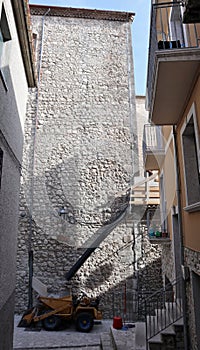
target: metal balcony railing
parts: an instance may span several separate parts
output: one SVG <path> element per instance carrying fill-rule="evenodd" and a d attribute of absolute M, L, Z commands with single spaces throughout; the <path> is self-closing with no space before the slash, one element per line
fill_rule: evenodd
<path fill-rule="evenodd" d="M 151 16 L 149 46 L 148 68 L 147 79 L 147 107 L 149 108 L 151 103 L 153 86 L 155 77 L 155 60 L 156 52 L 163 53 L 167 50 L 176 50 L 196 48 L 200 46 L 200 23 L 186 24 L 183 23 L 184 6 L 183 1 L 174 1 L 172 2 L 165 2 L 152 5 Z"/>
<path fill-rule="evenodd" d="M 145 124 L 144 126 L 143 137 L 143 159 L 145 159 L 146 155 L 147 152 L 151 152 L 153 153 L 160 152 L 164 152 L 164 144 L 163 139 L 162 130 L 160 126 L 156 126 L 148 124 Z"/>
<path fill-rule="evenodd" d="M 149 208 L 147 211 L 147 228 L 148 238 L 153 241 L 156 240 L 157 240 L 157 242 L 162 239 L 167 239 L 169 238 L 169 234 L 167 230 L 167 220 L 166 213 L 160 210 L 160 206 L 157 207 L 153 209 Z"/>
<path fill-rule="evenodd" d="M 162 134 L 162 130 L 160 126 L 155 126 L 148 124 L 147 123 L 144 127 L 143 136 L 143 160 L 144 166 L 146 170 L 159 170 L 162 165 L 163 160 L 164 162 L 165 150 L 165 146 L 164 139 Z"/>

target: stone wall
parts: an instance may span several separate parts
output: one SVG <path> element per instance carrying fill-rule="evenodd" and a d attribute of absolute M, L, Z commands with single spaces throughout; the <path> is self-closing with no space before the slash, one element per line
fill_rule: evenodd
<path fill-rule="evenodd" d="M 195 301 L 195 296 L 193 290 L 194 286 L 193 285 L 194 281 L 193 278 L 192 273 L 195 273 L 199 278 L 200 280 L 200 253 L 187 248 L 185 248 L 185 259 L 186 265 L 189 269 L 189 275 L 187 279 L 186 286 L 187 303 L 188 317 L 188 322 L 190 339 L 191 343 L 190 345 L 192 350 L 198 350 L 197 339 L 197 335 L 199 331 L 198 327 L 196 330 L 195 310 L 195 308 L 198 314 L 199 312 L 199 301 Z"/>
<path fill-rule="evenodd" d="M 186 289 L 187 319 L 189 331 L 190 348 L 193 350 L 198 350 L 197 339 L 197 335 L 198 331 L 196 328 L 195 309 L 198 308 L 199 303 L 198 300 L 196 305 L 195 302 L 194 288 L 193 272 L 198 276 L 200 276 L 200 256 L 199 252 L 196 252 L 188 248 L 184 248 L 184 253 L 185 265 L 187 270 L 186 281 Z M 162 254 L 162 261 L 163 277 L 167 277 L 172 282 L 175 278 L 174 261 L 172 248 L 172 244 L 163 245 Z"/>
<path fill-rule="evenodd" d="M 124 312 L 124 294 L 126 289 L 127 297 L 127 317 L 133 320 L 137 301 L 135 278 L 136 269 L 144 276 L 143 281 L 147 280 L 147 270 L 151 275 L 150 279 L 155 289 L 161 285 L 156 272 L 160 272 L 160 265 L 156 263 L 160 251 L 151 247 L 145 239 L 146 258 L 137 262 L 134 258 L 141 259 L 143 246 L 134 229 L 146 208 L 140 208 L 135 216 L 131 215 L 110 233 L 68 283 L 65 279 L 65 275 L 85 250 L 91 245 L 91 241 L 98 229 L 115 220 L 124 209 L 124 194 L 134 179 L 143 176 L 142 141 L 143 125 L 148 118 L 144 106 L 144 97 L 135 98 L 130 28 L 128 17 L 126 21 L 90 19 L 48 16 L 44 19 L 44 31 L 42 31 L 42 17 L 33 15 L 33 32 L 38 36 L 36 44 L 38 63 L 41 72 L 39 89 L 30 93 L 27 112 L 21 195 L 17 266 L 16 311 L 20 312 L 28 306 L 28 252 L 33 251 L 34 264 L 34 276 L 47 286 L 49 293 L 77 293 L 80 288 L 92 295 L 100 295 L 105 319 Z M 59 211 L 64 206 L 65 214 L 60 216 Z M 137 101 L 137 119 L 136 114 L 135 101 Z"/>
<path fill-rule="evenodd" d="M 163 286 L 162 275 L 162 266 L 161 257 L 162 249 L 159 244 L 154 244 L 150 243 L 148 236 L 148 231 L 146 225 L 140 223 L 135 230 L 135 242 L 134 246 L 136 266 L 137 286 L 137 291 L 136 295 L 137 301 L 137 319 L 144 322 L 146 310 L 144 300 L 149 297 L 157 291 Z"/>
<path fill-rule="evenodd" d="M 175 271 L 174 260 L 174 256 L 172 248 L 172 242 L 171 242 L 167 244 L 163 244 L 162 251 L 162 260 L 163 274 L 163 278 L 168 277 L 166 278 L 170 281 L 174 281 L 175 279 Z"/>
<path fill-rule="evenodd" d="M 121 294 L 124 280 L 133 275 L 132 230 L 125 222 L 115 229 L 93 253 L 69 283 L 63 276 L 71 267 L 90 244 L 89 239 L 102 226 L 115 219 L 123 209 L 119 201 L 120 193 L 128 188 L 133 177 L 138 171 L 137 146 L 137 139 L 132 55 L 130 31 L 130 22 L 49 16 L 45 18 L 43 39 L 42 35 L 42 16 L 32 16 L 33 31 L 37 36 L 37 51 L 38 65 L 41 69 L 39 92 L 37 90 L 30 93 L 27 111 L 20 210 L 21 216 L 19 227 L 17 268 L 16 311 L 20 312 L 28 306 L 28 251 L 32 250 L 34 259 L 34 276 L 47 285 L 50 292 L 70 291 L 75 292 L 81 287 L 91 294 L 97 294 L 107 299 L 118 288 Z M 104 317 L 111 317 L 111 305 L 104 303 Z M 63 206 L 66 214 L 59 217 L 59 211 Z"/>

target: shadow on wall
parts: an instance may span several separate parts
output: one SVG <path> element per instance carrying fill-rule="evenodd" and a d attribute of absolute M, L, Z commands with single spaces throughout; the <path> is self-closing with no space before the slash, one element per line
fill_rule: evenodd
<path fill-rule="evenodd" d="M 80 288 L 85 288 L 92 296 L 93 290 L 101 297 L 104 310 L 104 318 L 111 318 L 117 313 L 121 313 L 124 307 L 125 299 L 127 304 L 126 309 L 129 314 L 130 321 L 136 317 L 137 309 L 138 290 L 133 289 L 133 257 L 130 252 L 129 261 L 125 264 L 121 263 L 119 250 L 119 246 L 115 245 L 112 235 L 106 238 L 106 244 L 102 243 L 101 249 L 97 249 L 90 257 L 70 282 L 65 281 L 65 273 L 70 269 L 83 253 L 86 249 L 76 247 L 57 240 L 57 236 L 54 238 L 46 232 L 45 225 L 40 226 L 36 221 L 30 219 L 30 214 L 25 199 L 22 195 L 20 200 L 24 203 L 21 207 L 25 214 L 21 216 L 19 226 L 17 269 L 16 311 L 20 312 L 27 308 L 28 282 L 29 277 L 28 264 L 28 244 L 31 243 L 31 247 L 34 259 L 33 264 L 34 276 L 47 286 L 49 293 L 67 293 L 72 290 L 75 295 Z M 161 280 L 160 274 L 161 274 L 160 262 L 152 254 L 151 261 L 144 258 L 140 265 L 138 261 L 139 272 L 138 289 L 156 290 Z M 62 197 L 63 193 L 62 185 L 57 179 L 57 169 L 52 169 L 53 173 L 47 175 L 51 177 L 51 184 L 55 192 L 48 193 L 49 199 L 52 204 L 56 206 L 54 222 L 51 225 L 55 224 L 59 218 L 57 202 L 53 199 L 60 197 L 59 207 L 63 203 L 68 203 L 65 197 Z M 70 217 L 67 215 L 65 219 L 68 225 L 70 234 L 73 235 L 73 228 L 79 233 L 77 227 L 84 232 L 84 227 L 77 222 L 70 222 Z M 121 203 L 117 200 L 111 202 L 110 207 L 118 208 Z M 121 237 L 120 247 L 126 247 Z M 70 213 L 73 213 L 73 208 L 69 206 Z M 111 209 L 109 218 L 113 218 Z M 102 224 L 104 218 L 103 214 L 100 223 Z M 47 218 L 43 217 L 43 225 Z M 53 228 L 58 231 L 56 224 Z M 151 251 L 151 246 L 148 246 L 148 250 Z M 30 236 L 30 224 L 32 232 Z M 87 226 L 87 230 L 93 227 Z M 47 230 L 49 224 L 47 221 Z"/>
<path fill-rule="evenodd" d="M 92 280 L 96 288 L 100 286 L 106 282 L 112 274 L 113 270 L 113 267 L 111 263 L 105 263 L 107 264 L 102 264 L 102 265 L 98 267 L 91 273 L 89 275 L 84 281 L 84 287 L 87 289 L 91 289 L 91 282 Z M 98 279 L 95 277 L 98 276 Z"/>
<path fill-rule="evenodd" d="M 24 168 L 23 182 L 21 191 L 20 214 L 18 240 L 16 304 L 17 311 L 26 308 L 27 304 L 28 274 L 28 251 L 30 248 L 33 252 L 34 275 L 44 283 L 49 286 L 51 291 L 56 292 L 62 291 L 66 286 L 66 281 L 64 275 L 86 249 L 80 248 L 87 238 L 96 232 L 98 228 L 112 220 L 120 213 L 124 204 L 124 198 L 121 202 L 121 197 L 112 197 L 107 203 L 108 192 L 115 193 L 117 189 L 121 191 L 128 186 L 129 180 L 129 175 L 122 165 L 112 159 L 102 158 L 85 164 L 85 168 L 77 170 L 74 157 L 68 158 L 67 147 L 63 145 L 61 158 L 57 148 L 53 149 L 52 153 L 45 164 L 45 169 L 43 169 L 43 162 L 36 164 L 35 173 L 43 174 L 43 177 L 35 176 L 33 185 L 30 174 L 32 169 Z M 99 208 L 84 212 L 81 208 L 81 200 L 86 201 L 85 194 L 85 190 L 94 200 L 91 204 L 100 203 L 106 204 Z M 98 267 L 98 278 L 102 281 L 108 279 L 112 273 L 113 268 L 111 260 L 103 269 L 103 273 Z M 102 262 L 101 253 L 99 250 L 95 254 L 95 259 L 92 259 L 93 267 Z M 63 206 L 65 209 L 65 216 L 59 216 L 59 211 Z M 105 194 L 105 198 L 98 199 L 100 190 Z M 69 174 L 74 173 L 74 178 Z M 89 268 L 90 273 L 93 270 Z M 98 262 L 94 261 L 97 258 Z"/>
<path fill-rule="evenodd" d="M 139 268 L 138 275 L 138 291 L 141 291 L 149 293 L 153 292 L 160 288 L 162 288 L 163 284 L 162 277 L 162 265 L 161 258 L 155 257 L 153 260 L 151 257 L 151 261 L 147 261 L 146 264 L 143 262 L 142 267 Z"/>
<path fill-rule="evenodd" d="M 109 260 L 105 261 L 105 251 L 109 251 L 109 245 L 96 250 L 90 257 L 69 283 L 64 277 L 67 272 L 83 253 L 86 249 L 76 249 L 54 239 L 50 237 L 32 220 L 33 239 L 32 244 L 32 248 L 34 252 L 34 276 L 38 278 L 41 282 L 47 285 L 49 293 L 67 293 L 70 291 L 75 295 L 80 289 L 84 289 L 92 295 L 94 290 L 96 295 L 100 296 L 101 301 L 100 305 L 103 310 L 104 318 L 111 318 L 116 315 L 121 315 L 126 312 L 126 317 L 131 321 L 138 319 L 140 310 L 140 303 L 146 297 L 158 289 L 162 287 L 162 279 L 161 262 L 160 258 L 155 258 L 151 257 L 151 262 L 147 259 L 138 262 L 139 269 L 137 275 L 137 281 L 133 269 L 133 265 L 131 261 L 128 266 L 120 263 L 119 255 L 109 252 Z M 25 216 L 20 219 L 24 234 L 19 237 L 18 246 L 17 273 L 16 302 L 16 312 L 22 312 L 27 308 L 28 302 L 28 247 L 26 239 L 28 243 L 28 234 L 30 227 L 30 222 L 28 219 L 28 208 Z M 123 273 L 131 266 L 132 273 L 130 275 L 126 274 L 126 278 L 123 278 Z M 119 283 L 119 276 L 121 279 Z"/>
<path fill-rule="evenodd" d="M 120 315 L 130 321 L 135 321 L 140 318 L 143 312 L 141 304 L 146 296 L 147 297 L 159 287 L 160 277 L 157 273 L 157 261 L 153 262 L 152 265 L 139 271 L 139 276 L 144 274 L 147 278 L 147 272 L 152 271 L 148 279 L 154 285 L 154 289 L 146 289 L 147 279 L 143 290 L 142 280 L 138 280 L 138 288 L 135 289 L 134 283 L 135 279 L 133 274 L 126 279 L 122 279 L 120 283 L 116 283 L 111 288 L 111 282 L 109 279 L 113 272 L 113 267 L 111 263 L 107 263 L 97 268 L 82 282 L 80 279 L 81 276 L 77 274 L 70 283 L 66 283 L 64 276 L 66 269 L 66 265 L 71 266 L 74 262 L 74 251 L 65 251 L 63 244 L 51 239 L 47 246 L 42 249 L 35 247 L 34 256 L 34 274 L 37 278 L 48 286 L 48 292 L 56 294 L 62 293 L 62 295 L 66 293 L 68 294 L 70 289 L 74 295 L 81 289 L 85 289 L 87 293 L 89 290 L 92 297 L 93 285 L 96 292 L 100 297 L 100 307 L 103 311 L 103 316 L 105 319 Z M 18 269 L 18 285 L 16 289 L 16 310 L 19 314 L 27 308 L 28 280 L 28 270 L 23 270 L 23 276 L 20 278 L 20 272 Z M 21 255 L 21 261 L 18 260 L 18 264 L 24 264 L 26 256 Z M 42 240 L 46 240 L 45 234 Z M 156 271 L 153 270 L 156 265 Z M 119 272 L 115 271 L 116 275 Z"/>

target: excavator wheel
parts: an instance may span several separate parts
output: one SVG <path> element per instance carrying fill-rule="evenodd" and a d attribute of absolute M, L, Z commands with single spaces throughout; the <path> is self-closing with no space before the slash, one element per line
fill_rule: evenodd
<path fill-rule="evenodd" d="M 50 331 L 54 331 L 58 330 L 61 324 L 61 318 L 57 316 L 53 315 L 52 315 L 48 317 L 44 319 L 43 319 L 42 323 L 45 330 Z"/>
<path fill-rule="evenodd" d="M 88 332 L 93 328 L 94 322 L 92 314 L 88 312 L 83 312 L 79 314 L 76 319 L 76 329 L 81 332 L 87 333 Z"/>

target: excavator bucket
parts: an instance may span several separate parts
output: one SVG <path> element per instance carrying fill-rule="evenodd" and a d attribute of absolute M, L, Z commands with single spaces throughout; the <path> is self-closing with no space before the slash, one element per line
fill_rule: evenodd
<path fill-rule="evenodd" d="M 26 311 L 23 315 L 19 323 L 18 322 L 18 327 L 24 327 L 22 328 L 28 327 L 30 326 L 35 314 L 35 309 L 33 306 L 33 308 L 26 310 Z"/>

